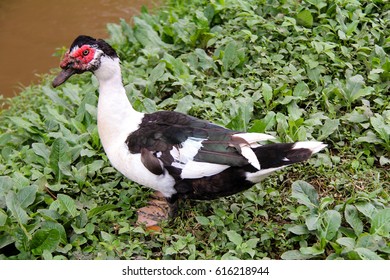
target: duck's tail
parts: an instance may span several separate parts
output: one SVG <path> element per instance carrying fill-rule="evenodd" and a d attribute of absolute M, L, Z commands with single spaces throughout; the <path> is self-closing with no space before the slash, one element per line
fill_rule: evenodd
<path fill-rule="evenodd" d="M 259 162 L 260 166 L 260 170 L 254 170 L 247 173 L 247 179 L 253 182 L 258 182 L 269 175 L 271 173 L 284 167 L 292 164 L 301 162 L 307 160 L 314 154 L 324 149 L 327 145 L 321 142 L 313 141 L 302 141 L 304 142 L 288 143 L 281 143 L 269 144 L 253 148 L 253 150 Z"/>

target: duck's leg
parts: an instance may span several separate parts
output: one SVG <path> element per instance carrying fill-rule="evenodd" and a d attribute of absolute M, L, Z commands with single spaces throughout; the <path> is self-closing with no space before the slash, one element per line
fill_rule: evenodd
<path fill-rule="evenodd" d="M 168 210 L 168 214 L 170 218 L 175 218 L 177 216 L 178 212 L 178 198 L 176 194 L 174 196 L 173 194 L 170 198 L 166 198 L 167 203 L 169 208 Z"/>
<path fill-rule="evenodd" d="M 138 215 L 137 224 L 144 224 L 148 228 L 155 230 L 155 226 L 159 228 L 158 225 L 161 221 L 166 220 L 171 216 L 171 210 L 169 202 L 165 199 L 161 193 L 156 192 L 152 195 L 152 199 L 148 201 L 148 205 L 137 210 Z"/>

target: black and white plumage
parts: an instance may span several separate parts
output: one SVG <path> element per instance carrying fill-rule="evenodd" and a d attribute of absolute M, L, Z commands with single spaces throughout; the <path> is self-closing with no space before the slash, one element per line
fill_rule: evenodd
<path fill-rule="evenodd" d="M 176 112 L 164 111 L 147 114 L 135 111 L 128 100 L 122 81 L 119 59 L 114 49 L 104 41 L 85 36 L 78 36 L 61 62 L 62 71 L 53 82 L 54 87 L 64 83 L 70 76 L 92 70 L 99 82 L 98 121 L 98 131 L 105 151 L 112 165 L 126 177 L 138 183 L 161 192 L 171 205 L 175 204 L 176 200 L 181 197 L 196 199 L 211 199 L 231 195 L 249 188 L 273 172 L 291 164 L 307 160 L 311 155 L 320 151 L 326 146 L 322 142 L 310 141 L 291 143 L 261 144 L 274 137 L 260 133 L 248 133 L 233 131 L 200 119 Z"/>

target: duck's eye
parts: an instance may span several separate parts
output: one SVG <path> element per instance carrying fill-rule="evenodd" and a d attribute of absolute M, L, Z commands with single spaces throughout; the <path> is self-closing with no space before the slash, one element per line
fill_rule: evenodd
<path fill-rule="evenodd" d="M 87 56 L 89 54 L 89 50 L 87 49 L 82 52 L 83 56 Z"/>

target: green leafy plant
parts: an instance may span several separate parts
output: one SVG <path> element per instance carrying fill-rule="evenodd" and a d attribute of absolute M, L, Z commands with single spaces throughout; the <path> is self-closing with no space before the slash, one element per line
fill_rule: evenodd
<path fill-rule="evenodd" d="M 386 256 L 390 249 L 387 239 L 390 235 L 390 209 L 384 207 L 381 199 L 376 196 L 384 190 L 380 189 L 371 194 L 357 194 L 356 197 L 347 199 L 344 203 L 334 205 L 333 209 L 329 209 L 331 205 L 335 203 L 334 199 L 330 197 L 325 197 L 319 200 L 317 192 L 313 186 L 303 181 L 297 181 L 292 184 L 292 197 L 296 198 L 300 204 L 304 205 L 306 209 L 302 211 L 293 224 L 288 230 L 302 238 L 299 250 L 292 250 L 284 252 L 281 257 L 285 259 L 306 259 L 317 258 L 325 255 L 327 249 L 335 252 L 327 256 L 328 259 L 383 259 L 381 255 Z M 310 235 L 314 235 L 317 242 L 309 245 L 306 240 L 311 240 Z"/>

